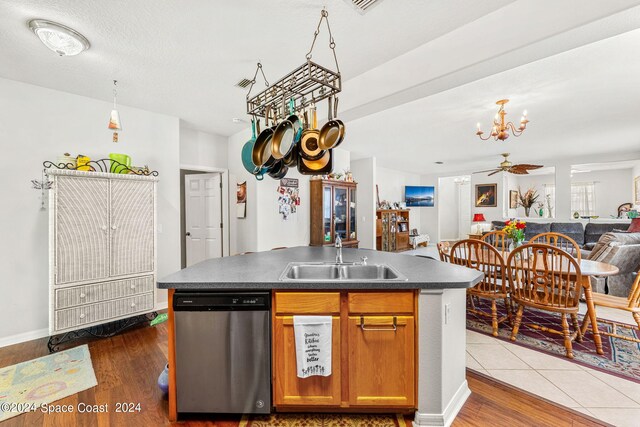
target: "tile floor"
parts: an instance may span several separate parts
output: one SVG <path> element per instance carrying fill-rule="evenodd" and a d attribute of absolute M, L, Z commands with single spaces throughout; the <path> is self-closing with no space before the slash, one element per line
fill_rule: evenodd
<path fill-rule="evenodd" d="M 640 384 L 617 377 L 552 356 L 472 331 L 467 330 L 467 367 L 562 405 L 584 413 L 619 427 L 635 427 L 639 425 L 640 413 Z M 630 315 L 599 307 L 598 316 L 629 323 L 633 320 Z"/>
<path fill-rule="evenodd" d="M 594 417 L 619 427 L 636 427 L 640 425 L 640 384 L 617 377 L 552 356 L 472 331 L 467 330 L 467 367 L 544 398 Z M 633 320 L 630 314 L 600 307 L 597 312 L 600 317 L 632 324 Z M 429 256 L 438 259 L 437 247 L 431 244 L 427 247 L 405 252 L 405 254 Z M 583 303 L 581 313 L 586 311 Z"/>

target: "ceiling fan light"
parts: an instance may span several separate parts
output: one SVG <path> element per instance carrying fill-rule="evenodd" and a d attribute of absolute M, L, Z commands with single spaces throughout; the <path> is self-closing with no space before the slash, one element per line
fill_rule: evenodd
<path fill-rule="evenodd" d="M 56 53 L 61 56 L 73 56 L 78 54 L 90 48 L 90 42 L 81 34 L 74 30 L 61 24 L 50 21 L 39 19 L 29 21 L 28 26 L 38 37 L 45 46 Z"/>

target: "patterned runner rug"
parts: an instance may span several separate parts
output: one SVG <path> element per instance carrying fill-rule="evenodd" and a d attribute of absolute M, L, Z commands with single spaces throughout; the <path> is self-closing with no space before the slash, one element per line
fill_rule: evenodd
<path fill-rule="evenodd" d="M 521 327 L 515 342 L 510 341 L 512 327 L 506 321 L 499 325 L 499 334 L 497 338 L 503 340 L 548 354 L 633 381 L 640 383 L 640 344 L 625 340 L 601 335 L 603 345 L 604 355 L 597 355 L 591 331 L 587 331 L 582 343 L 573 340 L 573 347 L 574 359 L 570 359 L 565 356 L 565 349 L 561 335 L 540 331 L 527 327 L 527 322 L 552 328 L 561 331 L 560 315 L 558 314 L 529 308 L 525 308 Z M 487 335 L 492 335 L 491 319 L 467 312 L 467 328 Z M 637 327 L 630 325 L 623 327 L 618 326 L 617 331 L 619 335 L 640 337 Z M 490 313 L 490 301 L 481 298 L 480 303 L 475 306 L 485 312 Z M 498 318 L 506 314 L 504 305 L 498 302 Z M 599 330 L 606 330 L 610 332 L 611 326 L 599 322 Z M 579 315 L 580 325 L 584 316 Z"/>
<path fill-rule="evenodd" d="M 243 417 L 238 427 L 410 427 L 411 423 L 405 421 L 404 415 L 384 414 L 369 415 L 363 414 L 306 414 L 302 413 L 298 414 L 282 414 L 277 413 L 273 414 L 260 416 L 255 415 Z"/>
<path fill-rule="evenodd" d="M 42 406 L 98 385 L 96 379 L 87 345 L 83 345 L 39 358 L 6 367 L 0 368 L 0 422 L 28 411 L 41 411 Z"/>

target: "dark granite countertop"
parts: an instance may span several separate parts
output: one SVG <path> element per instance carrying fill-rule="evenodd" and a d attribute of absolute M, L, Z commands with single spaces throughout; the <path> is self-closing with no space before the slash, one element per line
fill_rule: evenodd
<path fill-rule="evenodd" d="M 471 287 L 481 280 L 482 272 L 426 258 L 398 253 L 392 253 L 361 249 L 343 248 L 343 262 L 359 261 L 365 255 L 369 264 L 384 263 L 393 267 L 409 279 L 405 281 L 384 281 L 342 282 L 337 280 L 332 282 L 308 282 L 280 281 L 279 278 L 289 262 L 335 262 L 336 249 L 332 247 L 316 247 L 303 246 L 207 260 L 172 274 L 159 280 L 157 286 L 162 289 L 205 290 L 313 289 L 438 289 Z"/>

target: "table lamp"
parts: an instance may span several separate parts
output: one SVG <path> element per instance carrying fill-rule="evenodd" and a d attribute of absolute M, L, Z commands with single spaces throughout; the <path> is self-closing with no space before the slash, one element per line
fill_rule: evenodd
<path fill-rule="evenodd" d="M 476 234 L 480 234 L 481 232 L 481 224 L 479 223 L 483 223 L 487 221 L 486 220 L 483 213 L 474 213 L 472 221 L 475 223 L 477 223 L 476 228 Z"/>

